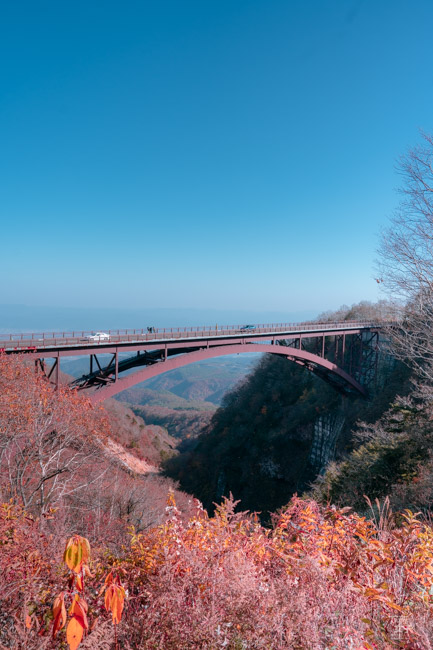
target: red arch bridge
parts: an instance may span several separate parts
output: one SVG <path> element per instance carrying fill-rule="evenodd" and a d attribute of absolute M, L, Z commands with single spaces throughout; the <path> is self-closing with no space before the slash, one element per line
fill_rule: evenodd
<path fill-rule="evenodd" d="M 367 396 L 367 386 L 376 375 L 380 334 L 384 328 L 384 322 L 362 321 L 253 325 L 249 326 L 225 326 L 185 328 L 149 328 L 133 330 L 112 330 L 102 333 L 82 332 L 59 332 L 0 335 L 0 351 L 9 354 L 27 354 L 55 385 L 59 386 L 61 358 L 82 355 L 89 356 L 89 372 L 71 382 L 70 387 L 88 391 L 91 402 L 101 401 L 147 379 L 191 363 L 219 356 L 252 352 L 276 354 L 303 366 L 321 377 L 343 393 Z M 50 364 L 44 362 L 52 359 Z"/>

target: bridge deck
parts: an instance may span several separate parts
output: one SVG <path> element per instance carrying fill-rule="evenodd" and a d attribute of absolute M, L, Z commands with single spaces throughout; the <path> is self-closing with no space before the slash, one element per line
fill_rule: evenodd
<path fill-rule="evenodd" d="M 374 321 L 345 321 L 337 322 L 257 325 L 254 330 L 242 330 L 240 326 L 184 328 L 163 328 L 148 332 L 144 329 L 138 330 L 122 330 L 108 331 L 109 340 L 92 341 L 87 338 L 93 333 L 84 331 L 80 332 L 42 333 L 0 335 L 0 350 L 9 353 L 32 352 L 48 356 L 61 354 L 61 356 L 94 353 L 96 349 L 100 353 L 111 353 L 116 349 L 130 350 L 147 348 L 151 349 L 174 345 L 178 347 L 189 347 L 193 344 L 220 345 L 250 341 L 254 342 L 298 338 L 308 338 L 322 336 L 333 336 L 382 329 L 385 323 Z"/>

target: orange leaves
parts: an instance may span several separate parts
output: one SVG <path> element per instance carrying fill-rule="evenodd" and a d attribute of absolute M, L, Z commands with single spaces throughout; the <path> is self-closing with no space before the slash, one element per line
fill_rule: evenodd
<path fill-rule="evenodd" d="M 90 546 L 87 539 L 78 535 L 75 535 L 69 539 L 66 545 L 63 558 L 68 567 L 74 572 L 78 574 L 82 569 L 84 565 L 87 565 L 90 558 Z"/>
<path fill-rule="evenodd" d="M 66 631 L 66 639 L 71 650 L 76 650 L 81 642 L 85 630 L 89 628 L 87 617 L 88 606 L 86 602 L 77 592 L 84 592 L 84 575 L 92 576 L 87 564 L 90 558 L 90 546 L 88 540 L 78 535 L 74 535 L 66 543 L 64 554 L 64 560 L 72 573 L 69 583 L 71 590 L 76 589 L 69 611 L 70 619 Z M 62 592 L 55 600 L 53 608 L 53 638 L 55 638 L 57 632 L 65 626 L 67 619 L 65 601 L 66 592 Z"/>
<path fill-rule="evenodd" d="M 74 535 L 66 543 L 64 554 L 64 560 L 71 571 L 71 577 L 69 581 L 69 592 L 62 592 L 55 600 L 53 608 L 53 639 L 66 624 L 67 616 L 65 598 L 73 598 L 68 612 L 70 619 L 66 629 L 66 638 L 70 650 L 76 650 L 80 644 L 84 634 L 89 628 L 89 624 L 87 616 L 88 606 L 81 594 L 84 590 L 84 576 L 93 577 L 87 564 L 90 557 L 90 546 L 88 540 L 78 535 Z M 107 576 L 100 595 L 105 591 L 105 609 L 111 612 L 114 625 L 118 624 L 121 620 L 126 593 L 117 575 L 114 577 L 111 571 Z"/>
<path fill-rule="evenodd" d="M 82 639 L 84 631 L 88 629 L 87 611 L 88 607 L 86 602 L 77 593 L 73 599 L 69 611 L 70 619 L 66 631 L 66 639 L 71 650 L 76 650 Z M 53 608 L 53 638 L 55 638 L 58 631 L 65 626 L 67 618 L 65 602 L 65 592 L 62 592 L 55 600 Z"/>
<path fill-rule="evenodd" d="M 80 644 L 84 634 L 89 628 L 87 615 L 88 605 L 78 592 L 82 592 L 84 588 L 84 574 L 91 576 L 88 566 L 82 563 L 90 557 L 90 547 L 87 540 L 76 535 L 67 542 L 65 552 L 65 561 L 69 560 L 68 565 L 73 573 L 70 583 L 71 590 L 75 587 L 76 591 L 72 597 L 72 601 L 68 612 L 70 617 L 66 630 L 66 638 L 70 650 L 76 650 Z M 113 576 L 111 571 L 106 578 L 101 594 L 105 591 L 105 609 L 111 612 L 114 625 L 118 624 L 121 620 L 126 593 L 117 575 Z M 63 591 L 55 600 L 53 608 L 53 639 L 58 633 L 65 625 L 67 620 L 65 597 L 71 595 Z M 80 573 L 75 572 L 80 566 Z"/>
<path fill-rule="evenodd" d="M 64 627 L 67 619 L 66 612 L 65 601 L 64 603 L 65 593 L 63 592 L 55 599 L 53 609 L 53 638 L 55 638 L 58 631 Z"/>
<path fill-rule="evenodd" d="M 107 611 L 111 611 L 112 615 L 113 623 L 117 624 L 120 622 L 124 605 L 125 595 L 125 591 L 122 586 L 113 584 L 109 586 L 106 592 L 105 597 L 105 607 Z"/>
<path fill-rule="evenodd" d="M 112 612 L 112 620 L 115 625 L 120 622 L 124 605 L 125 597 L 125 591 L 119 580 L 118 576 L 113 576 L 111 572 L 106 576 L 103 592 L 105 589 L 105 610 Z"/>
<path fill-rule="evenodd" d="M 88 629 L 87 611 L 88 607 L 86 602 L 76 594 L 69 611 L 71 618 L 68 624 L 66 632 L 66 638 L 71 650 L 76 650 L 82 639 L 84 631 Z"/>
<path fill-rule="evenodd" d="M 407 617 L 419 607 L 431 604 L 433 589 L 433 530 L 420 522 L 414 514 L 408 511 L 403 516 L 403 523 L 400 529 L 390 523 L 384 528 L 362 517 L 329 507 L 317 509 L 317 504 L 293 499 L 291 505 L 281 516 L 274 534 L 273 541 L 287 565 L 289 575 L 297 574 L 305 558 L 313 558 L 327 573 L 330 586 L 337 589 L 346 583 L 359 592 L 357 603 L 372 607 L 368 633 L 383 641 L 387 641 L 387 630 L 392 630 L 401 616 Z M 407 627 L 405 634 L 412 634 Z"/>
<path fill-rule="evenodd" d="M 89 634 L 86 644 L 98 647 L 98 635 L 92 631 L 97 616 L 111 618 L 115 627 L 113 648 L 120 648 L 125 637 L 132 647 L 235 647 L 240 638 L 247 647 L 290 647 L 381 648 L 424 647 L 418 637 L 419 621 L 433 624 L 433 530 L 409 513 L 399 527 L 382 529 L 356 514 L 294 498 L 281 514 L 274 530 L 264 529 L 254 517 L 234 511 L 233 502 L 223 504 L 212 518 L 199 513 L 187 522 L 177 514 L 174 499 L 169 502 L 169 522 L 139 533 L 131 530 L 131 546 L 121 561 L 101 554 L 95 573 L 109 572 L 99 593 L 100 584 L 90 583 L 90 549 L 86 540 L 77 535 L 67 542 L 64 556 L 70 570 L 69 586 L 55 599 L 53 611 L 53 646 L 79 650 L 85 636 Z M 28 632 L 28 637 L 45 634 L 41 619 L 41 599 L 24 610 L 35 622 Z M 8 532 L 15 522 L 12 511 L 0 508 L 0 524 L 4 519 L 2 552 L 6 552 L 13 542 Z M 126 586 L 133 594 L 129 617 L 125 616 Z M 123 638 L 116 642 L 119 622 L 125 627 Z M 38 581 L 43 582 L 43 572 L 38 572 Z M 26 570 L 32 556 L 28 551 Z M 401 637 L 394 643 L 396 629 Z M 212 625 L 208 624 L 211 611 Z"/>
<path fill-rule="evenodd" d="M 73 617 L 70 621 L 67 628 L 66 634 L 66 638 L 70 648 L 70 650 L 76 650 L 81 642 L 83 636 L 84 630 L 77 618 Z"/>
<path fill-rule="evenodd" d="M 82 575 L 78 574 L 75 577 L 75 584 L 78 591 L 82 592 L 84 589 L 84 581 Z"/>
<path fill-rule="evenodd" d="M 174 491 L 170 490 L 167 496 L 166 503 L 167 508 L 176 508 L 176 503 L 174 495 Z"/>
<path fill-rule="evenodd" d="M 69 612 L 70 615 L 78 619 L 83 628 L 84 629 L 88 629 L 87 613 L 88 607 L 86 602 L 77 594 L 72 602 Z"/>

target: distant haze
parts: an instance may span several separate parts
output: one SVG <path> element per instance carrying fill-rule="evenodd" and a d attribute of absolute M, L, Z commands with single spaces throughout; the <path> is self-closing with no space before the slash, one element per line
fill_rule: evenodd
<path fill-rule="evenodd" d="M 95 330 L 144 328 L 148 326 L 161 327 L 184 327 L 208 325 L 231 325 L 251 323 L 299 322 L 317 317 L 317 312 L 311 311 L 285 312 L 195 309 L 155 308 L 141 309 L 85 308 L 74 308 L 19 305 L 0 305 L 0 332 L 24 331 Z"/>

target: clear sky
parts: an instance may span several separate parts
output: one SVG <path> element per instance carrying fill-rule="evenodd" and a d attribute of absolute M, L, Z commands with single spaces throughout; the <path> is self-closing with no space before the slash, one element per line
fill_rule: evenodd
<path fill-rule="evenodd" d="M 276 311 L 324 310 L 379 297 L 373 266 L 379 233 L 399 201 L 396 189 L 401 182 L 395 168 L 398 157 L 420 140 L 419 129 L 433 132 L 433 3 L 429 0 L 172 0 L 111 1 L 3 0 L 0 4 L 0 278 L 0 302 L 61 307 L 177 308 Z"/>

